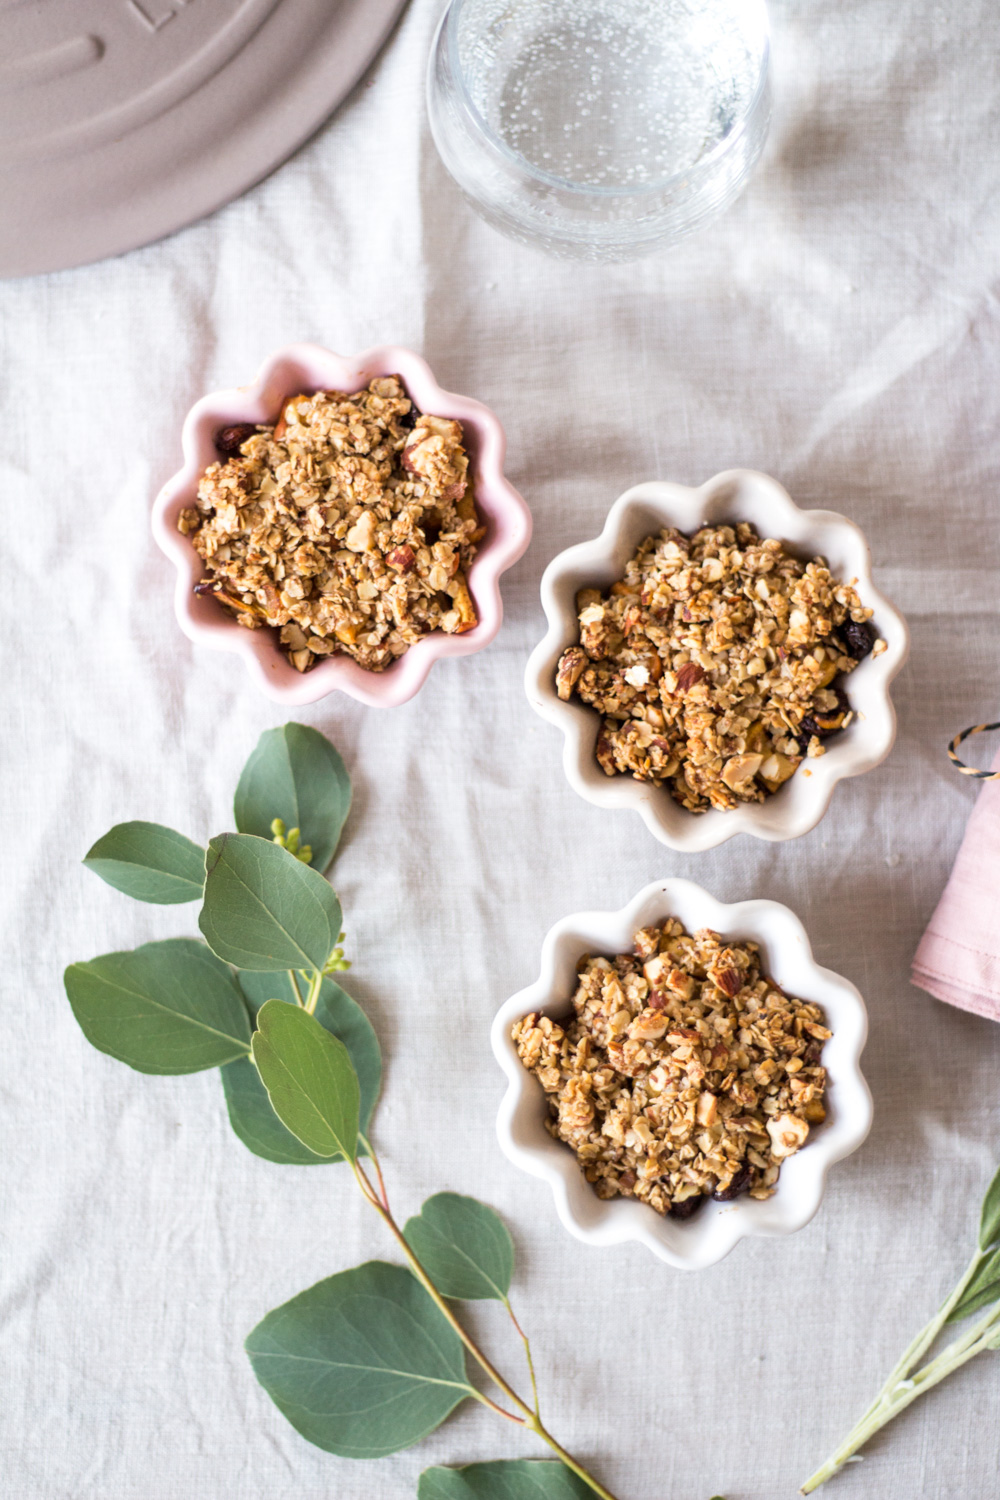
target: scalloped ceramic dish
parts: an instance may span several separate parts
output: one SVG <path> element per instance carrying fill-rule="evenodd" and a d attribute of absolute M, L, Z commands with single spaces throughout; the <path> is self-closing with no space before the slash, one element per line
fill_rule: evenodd
<path fill-rule="evenodd" d="M 503 619 L 499 577 L 525 553 L 531 537 L 531 516 L 523 499 L 503 476 L 505 437 L 498 418 L 480 402 L 441 389 L 423 358 L 399 346 L 380 346 L 348 359 L 314 345 L 302 344 L 285 348 L 268 357 L 251 386 L 205 395 L 189 412 L 182 431 L 184 467 L 165 484 L 155 502 L 152 517 L 154 538 L 176 567 L 175 612 L 182 630 L 193 642 L 240 655 L 257 685 L 272 699 L 290 705 L 308 704 L 338 689 L 372 706 L 396 706 L 409 700 L 423 684 L 435 660 L 475 653 L 493 641 Z M 467 577 L 480 622 L 462 636 L 434 632 L 422 638 L 383 673 L 371 673 L 346 656 L 327 657 L 304 675 L 295 671 L 279 647 L 275 630 L 242 628 L 212 599 L 192 593 L 203 572 L 202 562 L 191 545 L 175 528 L 180 509 L 194 504 L 200 475 L 218 457 L 213 438 L 219 427 L 239 422 L 275 422 L 286 397 L 327 388 L 356 392 L 380 375 L 398 374 L 419 410 L 462 422 L 477 506 L 487 529 Z"/>
<path fill-rule="evenodd" d="M 803 1228 L 818 1211 L 830 1167 L 856 1150 L 870 1131 L 873 1102 L 859 1064 L 867 1033 L 867 1015 L 861 995 L 848 980 L 816 964 L 802 923 L 787 907 L 766 899 L 723 905 L 693 882 L 669 878 L 647 886 L 623 910 L 576 913 L 559 921 L 543 940 L 540 979 L 505 1002 L 494 1021 L 491 1036 L 494 1053 L 509 1082 L 496 1125 L 502 1151 L 517 1167 L 549 1183 L 562 1224 L 577 1238 L 597 1247 L 638 1241 L 660 1259 L 682 1269 L 701 1269 L 723 1259 L 744 1236 L 781 1236 Z M 707 926 L 734 940 L 750 939 L 760 944 L 766 972 L 785 991 L 823 1006 L 832 1035 L 821 1056 L 828 1073 L 827 1119 L 812 1131 L 806 1146 L 783 1163 L 775 1194 L 762 1202 L 744 1196 L 728 1203 L 709 1202 L 689 1221 L 672 1220 L 635 1199 L 600 1200 L 585 1179 L 573 1152 L 545 1130 L 546 1100 L 537 1080 L 520 1065 L 509 1031 L 515 1021 L 535 1009 L 553 1017 L 566 1016 L 576 983 L 577 964 L 582 955 L 631 952 L 635 931 L 673 915 L 691 932 Z"/>
<path fill-rule="evenodd" d="M 811 830 L 825 813 L 837 782 L 873 769 L 888 755 L 895 737 L 895 718 L 888 687 L 907 657 L 909 639 L 905 620 L 874 586 L 870 550 L 862 531 L 847 518 L 831 511 L 800 509 L 776 481 L 755 471 L 732 469 L 696 489 L 659 481 L 641 484 L 624 493 L 613 506 L 600 536 L 565 550 L 550 562 L 541 581 L 541 596 L 549 630 L 528 661 L 524 685 L 533 708 L 564 733 L 564 769 L 571 784 L 586 801 L 607 808 L 630 808 L 639 813 L 654 836 L 673 848 L 691 852 L 709 849 L 742 832 L 770 841 L 795 838 Z M 606 588 L 623 576 L 626 564 L 643 537 L 671 525 L 690 535 L 703 524 L 751 522 L 762 537 L 777 537 L 801 557 L 825 556 L 835 577 L 855 580 L 860 598 L 874 610 L 873 622 L 888 648 L 878 657 L 867 656 L 850 675 L 847 691 L 856 719 L 827 746 L 824 756 L 811 760 L 763 803 L 695 814 L 679 806 L 665 789 L 621 775 L 609 779 L 597 764 L 595 749 L 600 722 L 598 713 L 575 698 L 566 703 L 558 698 L 553 680 L 562 650 L 579 640 L 575 595 L 583 586 Z"/>

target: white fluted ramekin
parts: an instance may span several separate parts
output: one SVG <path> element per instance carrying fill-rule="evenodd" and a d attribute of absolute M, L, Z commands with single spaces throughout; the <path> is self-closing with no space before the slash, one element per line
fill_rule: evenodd
<path fill-rule="evenodd" d="M 638 1241 L 660 1259 L 681 1269 L 700 1269 L 720 1261 L 745 1236 L 781 1236 L 805 1227 L 820 1207 L 829 1168 L 861 1146 L 872 1124 L 872 1099 L 859 1064 L 867 1033 L 867 1014 L 861 995 L 849 981 L 816 963 L 803 924 L 786 906 L 760 898 L 726 906 L 690 880 L 666 879 L 647 886 L 623 910 L 580 912 L 560 920 L 543 939 L 539 980 L 510 998 L 497 1013 L 491 1032 L 493 1051 L 509 1083 L 496 1122 L 501 1149 L 516 1166 L 549 1184 L 561 1223 L 580 1241 L 603 1247 Z M 763 970 L 787 994 L 822 1005 L 831 1034 L 821 1057 L 828 1074 L 827 1119 L 812 1130 L 805 1146 L 783 1162 L 775 1194 L 763 1202 L 745 1196 L 728 1203 L 707 1202 L 689 1221 L 663 1217 L 636 1199 L 601 1200 L 586 1181 L 573 1152 L 547 1132 L 545 1095 L 536 1078 L 522 1067 L 509 1033 L 514 1022 L 534 1010 L 558 1019 L 569 1014 L 581 956 L 632 952 L 635 931 L 661 922 L 675 916 L 691 934 L 707 926 L 733 941 L 752 940 L 760 944 Z"/>
<path fill-rule="evenodd" d="M 561 730 L 565 739 L 563 761 L 568 781 L 585 800 L 606 808 L 631 808 L 640 814 L 655 837 L 673 848 L 692 853 L 714 847 L 740 832 L 771 841 L 795 838 L 811 830 L 825 813 L 837 782 L 873 769 L 888 755 L 895 737 L 895 716 L 888 688 L 907 657 L 909 641 L 905 620 L 874 586 L 870 550 L 862 531 L 846 517 L 827 510 L 802 511 L 776 481 L 753 470 L 724 471 L 696 490 L 660 480 L 638 485 L 616 500 L 600 536 L 559 553 L 548 565 L 541 581 L 541 597 L 549 627 L 529 659 L 525 675 L 526 696 L 539 714 Z M 862 660 L 846 681 L 846 692 L 856 716 L 846 729 L 828 741 L 825 755 L 806 761 L 778 791 L 761 803 L 746 803 L 730 811 L 689 812 L 674 801 L 666 789 L 623 775 L 608 778 L 595 759 L 601 716 L 577 698 L 561 701 L 555 689 L 555 668 L 564 649 L 580 640 L 575 596 L 582 587 L 607 588 L 624 575 L 626 564 L 644 537 L 670 526 L 690 535 L 704 525 L 732 524 L 749 521 L 762 537 L 776 537 L 802 558 L 825 557 L 835 578 L 854 582 L 863 603 L 874 610 L 872 622 L 888 650 Z"/>
<path fill-rule="evenodd" d="M 299 344 L 276 351 L 264 363 L 252 385 L 205 396 L 189 411 L 182 431 L 183 468 L 166 483 L 155 501 L 152 518 L 153 536 L 176 568 L 175 612 L 182 630 L 194 642 L 239 655 L 259 687 L 273 700 L 294 706 L 313 702 L 338 689 L 373 707 L 403 704 L 421 688 L 435 660 L 475 653 L 493 641 L 503 619 L 499 577 L 525 553 L 531 537 L 531 516 L 523 499 L 504 477 L 505 436 L 497 416 L 480 402 L 441 389 L 423 358 L 400 346 L 381 346 L 347 359 L 315 345 Z M 476 502 L 487 529 L 468 573 L 469 588 L 477 609 L 478 625 L 463 634 L 450 635 L 439 631 L 424 636 L 383 673 L 368 671 L 346 655 L 326 657 L 303 675 L 297 672 L 279 647 L 277 630 L 240 627 L 211 597 L 196 596 L 192 590 L 203 574 L 203 564 L 192 545 L 176 528 L 181 509 L 194 505 L 200 476 L 218 457 L 213 438 L 222 425 L 275 422 L 287 397 L 324 388 L 356 393 L 376 377 L 397 374 L 420 411 L 462 422 Z"/>

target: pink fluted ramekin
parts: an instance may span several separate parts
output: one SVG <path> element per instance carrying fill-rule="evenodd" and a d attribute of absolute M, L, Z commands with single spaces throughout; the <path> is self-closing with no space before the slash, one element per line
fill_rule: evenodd
<path fill-rule="evenodd" d="M 291 705 L 311 704 L 337 689 L 370 706 L 394 706 L 406 702 L 420 689 L 436 659 L 475 653 L 493 641 L 503 619 L 499 579 L 525 552 L 531 538 L 531 515 L 523 499 L 504 477 L 505 436 L 498 418 L 482 403 L 441 389 L 424 359 L 403 347 L 387 345 L 347 359 L 315 345 L 297 344 L 277 351 L 266 360 L 252 385 L 205 396 L 189 411 L 182 430 L 183 468 L 162 487 L 151 513 L 154 538 L 176 567 L 175 612 L 182 630 L 193 642 L 240 655 L 255 682 L 273 700 Z M 195 503 L 198 482 L 205 469 L 218 458 L 213 437 L 220 427 L 234 424 L 275 422 L 287 397 L 323 389 L 357 392 L 378 376 L 399 375 L 419 411 L 462 422 L 476 503 L 487 530 L 467 576 L 480 623 L 461 636 L 434 632 L 422 638 L 382 674 L 368 671 L 346 656 L 327 657 L 303 675 L 295 670 L 279 647 L 276 629 L 250 630 L 237 624 L 211 597 L 194 595 L 194 586 L 203 575 L 203 564 L 191 544 L 176 528 L 180 510 Z"/>

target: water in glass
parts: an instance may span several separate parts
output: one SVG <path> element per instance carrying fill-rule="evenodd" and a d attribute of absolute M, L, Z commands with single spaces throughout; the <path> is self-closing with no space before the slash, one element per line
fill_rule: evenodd
<path fill-rule="evenodd" d="M 766 16 L 759 0 L 454 0 L 442 24 L 431 61 L 429 99 L 432 128 L 444 161 L 478 209 L 498 227 L 561 253 L 596 258 L 622 258 L 679 238 L 722 210 L 738 193 L 763 145 L 768 121 Z"/>

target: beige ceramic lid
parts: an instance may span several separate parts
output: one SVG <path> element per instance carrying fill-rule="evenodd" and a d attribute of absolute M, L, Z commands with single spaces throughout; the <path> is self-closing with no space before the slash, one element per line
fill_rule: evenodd
<path fill-rule="evenodd" d="M 312 134 L 357 81 L 384 40 L 405 0 L 0 0 L 0 275 L 12 276 L 71 267 L 148 243 L 225 204 L 272 171 Z"/>

